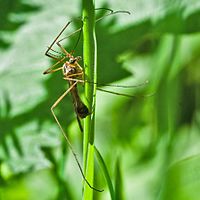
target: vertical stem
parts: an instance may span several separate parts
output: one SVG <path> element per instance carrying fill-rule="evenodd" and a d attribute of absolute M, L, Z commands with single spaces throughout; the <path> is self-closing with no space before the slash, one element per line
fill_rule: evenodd
<path fill-rule="evenodd" d="M 94 4 L 93 0 L 82 0 L 83 6 L 83 57 L 85 73 L 85 79 L 90 80 L 88 81 L 96 82 L 96 48 L 95 25 L 95 19 Z M 95 104 L 96 100 L 95 98 L 96 90 L 96 86 L 91 84 L 85 83 L 85 94 L 87 102 L 87 106 L 92 114 L 87 117 L 84 122 L 83 151 L 83 160 L 84 172 L 88 181 L 93 185 L 94 173 L 94 132 L 95 110 Z M 84 192 L 83 199 L 92 200 L 93 198 L 93 189 L 89 188 L 87 184 L 84 184 Z"/>

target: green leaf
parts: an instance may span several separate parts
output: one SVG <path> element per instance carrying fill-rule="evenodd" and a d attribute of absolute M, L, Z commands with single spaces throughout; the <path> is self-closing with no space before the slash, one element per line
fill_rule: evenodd
<path fill-rule="evenodd" d="M 104 161 L 103 158 L 100 153 L 95 146 L 94 150 L 95 148 L 95 154 L 97 158 L 99 164 L 102 170 L 108 186 L 110 194 L 112 200 L 115 200 L 115 196 L 114 189 L 112 183 L 111 178 L 109 174 L 108 170 Z"/>
<path fill-rule="evenodd" d="M 3 11 L 0 15 L 1 20 L 0 25 L 1 29 L 0 30 L 0 48 L 8 48 L 11 43 L 12 40 L 14 35 L 11 35 L 11 33 L 13 33 L 15 31 L 27 21 L 28 16 L 29 16 L 34 13 L 34 12 L 39 10 L 39 6 L 33 4 L 33 5 L 26 3 L 20 0 L 13 1 L 7 0 L 9 1 L 0 1 L 0 6 Z M 7 36 L 10 35 L 10 37 Z"/>
<path fill-rule="evenodd" d="M 199 196 L 200 180 L 200 157 L 199 155 L 195 155 L 195 156 L 187 158 L 188 159 L 183 160 L 172 165 L 169 169 L 167 173 L 166 180 L 164 181 L 163 188 L 161 192 L 160 200 L 161 199 L 171 199 L 173 200 L 178 199 L 180 200 L 195 199 Z"/>

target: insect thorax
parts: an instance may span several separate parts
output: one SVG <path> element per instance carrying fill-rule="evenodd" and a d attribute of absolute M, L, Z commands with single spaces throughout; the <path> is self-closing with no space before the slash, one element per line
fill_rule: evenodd
<path fill-rule="evenodd" d="M 81 76 L 79 75 L 82 71 L 78 66 L 76 63 L 72 64 L 71 63 L 67 61 L 67 63 L 66 61 L 63 65 L 63 75 L 66 77 L 70 77 L 77 78 Z"/>

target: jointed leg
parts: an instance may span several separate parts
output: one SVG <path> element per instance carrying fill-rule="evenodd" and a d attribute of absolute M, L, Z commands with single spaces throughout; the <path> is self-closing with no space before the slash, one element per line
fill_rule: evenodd
<path fill-rule="evenodd" d="M 69 25 L 71 22 L 72 21 L 69 22 L 65 25 L 61 31 L 53 41 L 46 51 L 45 54 L 47 56 L 51 57 L 51 54 L 50 56 L 49 52 L 52 47 L 56 42 L 60 36 Z"/>
<path fill-rule="evenodd" d="M 53 105 L 51 108 L 51 111 L 56 122 L 61 130 L 62 133 L 67 142 L 72 153 L 73 154 L 80 171 L 84 180 L 88 185 L 90 188 L 95 190 L 99 192 L 100 192 L 104 191 L 102 190 L 97 189 L 90 185 L 90 184 L 87 180 L 84 174 L 81 166 L 79 162 L 76 154 L 73 149 L 72 145 L 69 140 L 66 134 L 59 121 L 54 112 L 54 109 L 62 100 L 73 88 L 77 83 L 76 81 L 75 83 L 71 85 L 67 91 L 63 93 Z"/>
<path fill-rule="evenodd" d="M 73 55 L 74 51 L 78 44 L 81 36 L 82 31 L 82 27 L 80 28 L 69 35 L 61 39 L 56 43 L 66 55 L 70 55 L 67 57 L 70 57 L 72 53 Z M 72 52 L 68 53 L 62 46 L 60 43 L 62 41 L 77 33 L 80 32 L 78 36 L 78 38 Z"/>
<path fill-rule="evenodd" d="M 64 54 L 68 57 L 70 57 L 71 54 L 69 53 L 61 46 L 60 42 L 63 40 L 68 38 L 74 34 L 78 32 L 82 31 L 82 28 L 80 28 L 69 35 L 63 38 L 58 41 L 57 41 L 58 39 L 62 34 L 65 30 L 70 24 L 73 21 L 71 21 L 67 23 L 60 32 L 57 36 L 53 41 L 46 51 L 45 54 L 47 56 L 54 59 L 58 59 L 56 57 L 52 55 L 49 51 L 52 50 L 53 45 L 56 43 L 61 49 L 63 53 L 66 53 Z M 77 42 L 77 44 L 80 38 L 80 35 L 79 38 Z"/>
<path fill-rule="evenodd" d="M 62 52 L 66 54 L 67 57 L 69 57 L 72 55 L 66 51 L 61 45 L 60 42 L 63 41 L 63 40 L 68 38 L 78 32 L 80 32 L 79 37 L 78 35 L 78 39 L 75 45 L 75 46 L 74 50 L 75 49 L 80 39 L 81 34 L 82 30 L 82 27 L 78 29 L 69 35 L 63 38 L 58 41 L 57 41 L 58 39 L 62 34 L 65 30 L 70 24 L 73 21 L 69 21 L 63 28 L 57 36 L 53 41 L 46 51 L 45 54 L 47 56 L 56 60 L 57 60 L 59 59 L 55 57 L 55 56 L 48 52 L 52 49 L 52 48 L 55 43 L 61 48 Z M 105 17 L 116 14 L 121 13 L 130 14 L 130 12 L 126 11 L 114 11 L 110 9 L 106 8 L 98 8 L 94 10 L 105 10 L 109 11 L 109 13 L 105 15 L 104 16 L 97 19 L 96 18 L 96 22 L 97 22 L 104 18 Z"/>
<path fill-rule="evenodd" d="M 72 74 L 71 74 L 66 77 L 64 77 L 65 80 L 72 80 L 73 82 L 73 78 L 71 79 L 71 77 L 83 75 L 83 72 L 78 72 L 80 73 Z M 74 79 L 74 81 L 78 80 L 80 82 L 79 80 L 81 79 Z"/>
<path fill-rule="evenodd" d="M 59 60 L 59 58 L 54 55 L 50 53 L 46 54 L 45 55 L 55 60 Z"/>
<path fill-rule="evenodd" d="M 99 84 L 95 82 L 91 82 L 87 80 L 78 79 L 69 77 L 65 77 L 62 79 L 70 81 L 76 81 L 81 83 L 85 83 L 85 82 L 97 85 Z M 102 85 L 104 86 L 103 83 Z M 106 85 L 105 84 L 105 86 L 106 86 Z"/>
<path fill-rule="evenodd" d="M 60 55 L 58 56 L 59 55 L 54 55 L 54 54 L 49 52 L 49 54 L 53 56 L 54 59 L 58 59 L 62 58 L 66 56 L 64 53 L 57 51 L 51 48 L 50 51 L 54 52 L 55 53 Z"/>
<path fill-rule="evenodd" d="M 61 59 L 49 68 L 43 72 L 43 74 L 47 74 L 52 73 L 54 72 L 62 69 L 62 67 L 58 68 L 53 70 L 53 68 L 59 64 L 60 63 L 62 62 L 67 58 L 65 57 Z"/>
<path fill-rule="evenodd" d="M 52 106 L 51 109 L 51 111 L 57 123 L 61 130 L 63 135 L 67 141 L 69 145 L 71 150 L 73 151 L 72 148 L 72 146 L 62 127 L 56 116 L 54 112 L 54 109 L 62 100 L 73 88 L 77 83 L 76 81 L 75 83 L 70 86 L 67 90 L 67 91 L 64 92 L 57 100 Z"/>

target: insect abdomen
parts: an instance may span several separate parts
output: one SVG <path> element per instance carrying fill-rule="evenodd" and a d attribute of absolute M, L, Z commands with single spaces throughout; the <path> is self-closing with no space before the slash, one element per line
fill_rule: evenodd
<path fill-rule="evenodd" d="M 77 113 L 80 118 L 84 118 L 88 116 L 89 114 L 90 116 L 90 114 L 89 110 L 85 104 L 82 103 L 78 105 L 80 106 L 77 107 Z"/>

